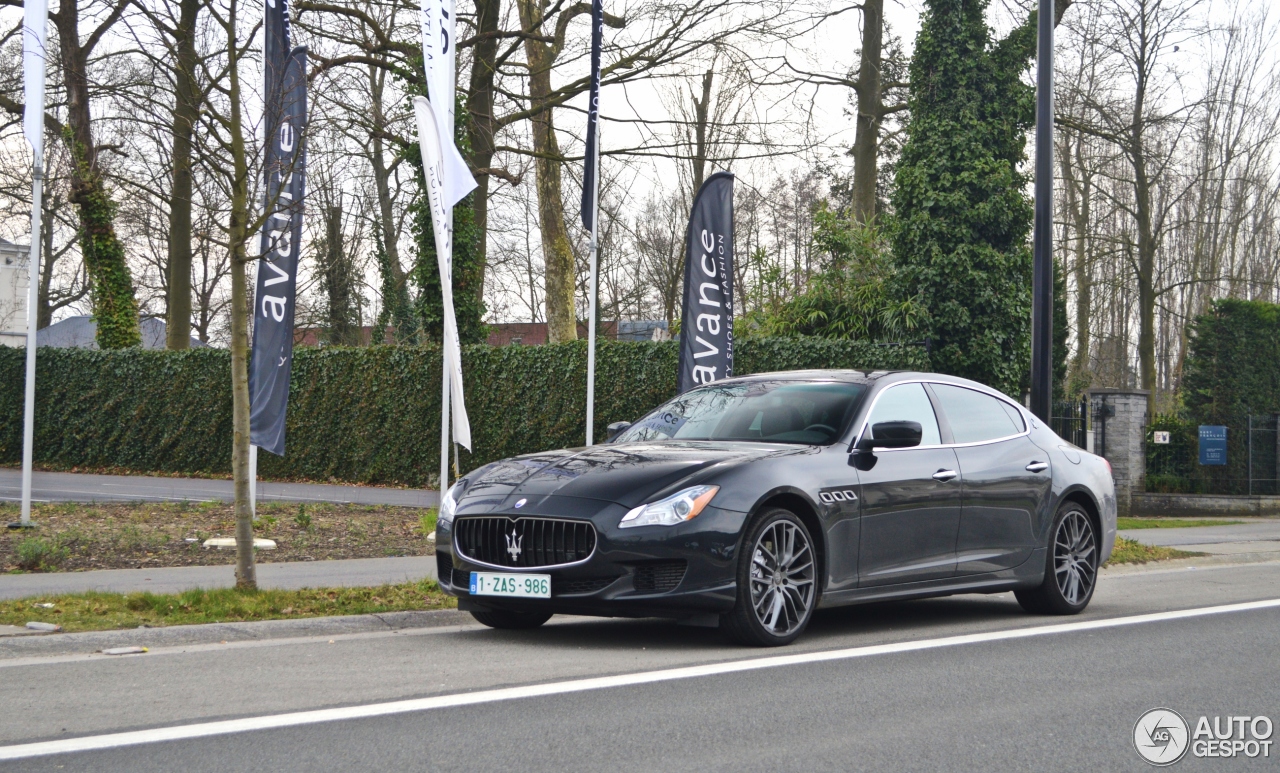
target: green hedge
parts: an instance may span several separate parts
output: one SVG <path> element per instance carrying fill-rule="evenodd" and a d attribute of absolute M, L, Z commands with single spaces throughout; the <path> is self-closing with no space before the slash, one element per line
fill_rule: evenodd
<path fill-rule="evenodd" d="M 35 460 L 58 467 L 115 467 L 143 471 L 227 474 L 230 470 L 231 405 L 228 352 L 212 349 L 177 352 L 130 350 L 109 351 L 41 349 L 38 358 Z M 435 347 L 300 348 L 294 356 L 285 456 L 259 455 L 261 476 L 428 486 L 438 470 L 440 359 Z M 582 445 L 585 426 L 585 342 L 533 347 L 464 347 L 466 399 L 473 435 L 474 453 L 461 455 L 464 469 L 520 453 Z M 602 342 L 597 351 L 596 433 L 601 440 L 609 422 L 635 419 L 675 394 L 677 343 Z M 863 342 L 815 339 L 755 339 L 741 341 L 734 360 L 740 374 L 804 368 L 928 369 L 927 353 L 916 347 L 885 347 Z M 0 350 L 0 462 L 18 463 L 21 452 L 23 350 Z"/>

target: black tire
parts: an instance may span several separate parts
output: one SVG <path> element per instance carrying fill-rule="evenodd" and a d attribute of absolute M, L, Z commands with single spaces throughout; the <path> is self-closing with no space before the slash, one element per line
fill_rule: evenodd
<path fill-rule="evenodd" d="M 771 508 L 759 514 L 752 522 L 744 538 L 738 561 L 737 580 L 738 593 L 735 608 L 721 617 L 721 628 L 733 641 L 752 646 L 782 646 L 790 643 L 800 636 L 809 623 L 818 598 L 819 582 L 817 557 L 812 537 L 802 521 L 792 512 L 779 508 Z"/>
<path fill-rule="evenodd" d="M 552 617 L 552 612 L 521 612 L 508 610 L 490 609 L 481 609 L 479 610 L 471 610 L 471 615 L 479 622 L 488 627 L 504 630 L 525 630 L 540 627 Z"/>
<path fill-rule="evenodd" d="M 1097 528 L 1089 514 L 1078 504 L 1067 502 L 1059 511 L 1050 530 L 1044 579 L 1038 587 L 1015 591 L 1015 597 L 1024 610 L 1033 614 L 1072 615 L 1082 612 L 1088 605 L 1096 588 L 1099 550 Z"/>

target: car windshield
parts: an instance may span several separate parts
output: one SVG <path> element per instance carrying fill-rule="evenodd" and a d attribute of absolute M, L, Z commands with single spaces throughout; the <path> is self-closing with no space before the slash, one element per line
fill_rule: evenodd
<path fill-rule="evenodd" d="M 619 436 L 617 442 L 664 440 L 721 440 L 824 445 L 835 441 L 850 420 L 867 387 L 860 384 L 836 382 L 761 381 L 714 386 L 692 390 L 670 401 L 646 416 Z"/>

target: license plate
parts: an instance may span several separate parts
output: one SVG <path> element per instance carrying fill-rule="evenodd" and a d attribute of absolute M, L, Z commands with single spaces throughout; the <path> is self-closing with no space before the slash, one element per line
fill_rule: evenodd
<path fill-rule="evenodd" d="M 550 598 L 550 575 L 534 574 L 518 574 L 470 572 L 470 595 L 479 595 L 532 598 Z"/>

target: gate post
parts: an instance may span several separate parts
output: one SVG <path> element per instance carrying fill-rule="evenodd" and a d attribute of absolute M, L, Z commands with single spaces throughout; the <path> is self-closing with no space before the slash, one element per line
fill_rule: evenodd
<path fill-rule="evenodd" d="M 1146 430 L 1150 392 L 1143 390 L 1121 389 L 1100 389 L 1089 390 L 1089 398 L 1094 414 L 1105 416 L 1105 442 L 1100 454 L 1110 462 L 1115 483 L 1118 511 L 1121 516 L 1130 515 L 1132 506 L 1132 495 L 1145 491 L 1145 474 Z"/>

